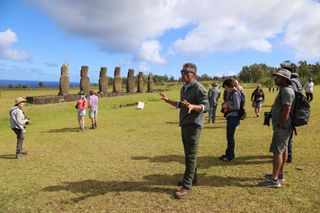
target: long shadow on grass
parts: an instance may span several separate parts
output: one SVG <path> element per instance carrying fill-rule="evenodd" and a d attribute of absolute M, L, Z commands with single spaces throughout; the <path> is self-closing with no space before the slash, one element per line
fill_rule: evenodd
<path fill-rule="evenodd" d="M 157 194 L 162 193 L 173 195 L 176 189 L 168 188 L 171 186 L 176 186 L 177 181 L 181 178 L 182 174 L 168 175 L 158 174 L 153 175 L 148 175 L 143 177 L 144 181 L 129 182 L 125 181 L 107 181 L 91 180 L 91 179 L 73 182 L 64 182 L 58 185 L 50 186 L 43 188 L 42 191 L 50 192 L 67 191 L 71 192 L 78 195 L 81 194 L 80 196 L 61 202 L 64 204 L 77 203 L 86 199 L 89 198 L 113 192 L 134 192 L 157 193 Z M 234 177 L 212 176 L 205 176 L 205 174 L 198 174 L 199 183 L 197 184 L 200 186 L 223 187 L 227 186 L 246 187 L 255 187 L 258 185 L 255 183 L 251 183 L 257 180 L 262 180 L 259 178 Z M 118 196 L 122 194 L 114 194 Z"/>
<path fill-rule="evenodd" d="M 257 185 L 256 181 L 261 181 L 261 178 L 256 178 L 251 177 L 249 178 L 245 177 L 241 177 L 219 176 L 207 176 L 204 174 L 198 174 L 198 182 L 197 186 L 221 187 L 229 186 L 246 187 L 256 187 Z M 160 175 L 156 174 L 158 175 L 153 175 L 145 176 L 144 179 L 158 184 L 160 183 L 164 185 L 176 185 L 177 181 L 178 180 L 184 175 L 182 174 L 176 174 L 172 176 L 166 175 Z"/>
<path fill-rule="evenodd" d="M 167 185 L 162 182 L 153 182 L 159 180 L 157 179 L 142 181 L 133 182 L 127 181 L 105 181 L 93 180 L 89 179 L 75 182 L 64 182 L 59 185 L 51 186 L 46 187 L 41 190 L 49 192 L 64 191 L 69 191 L 73 193 L 77 194 L 81 193 L 82 195 L 78 197 L 74 198 L 69 201 L 65 201 L 62 203 L 69 203 L 71 202 L 76 203 L 91 197 L 102 195 L 112 192 L 141 192 L 156 193 L 160 193 L 173 194 L 174 190 L 169 188 L 159 187 L 159 185 Z"/>
<path fill-rule="evenodd" d="M 265 164 L 269 164 L 273 161 L 270 155 L 256 155 L 254 156 L 244 156 L 236 157 L 236 159 L 231 162 L 226 162 L 218 160 L 218 157 L 210 156 L 202 156 L 198 157 L 198 168 L 200 169 L 204 169 L 217 166 L 231 166 L 244 165 Z M 178 162 L 179 163 L 184 164 L 184 156 L 178 155 L 163 155 L 161 156 L 150 157 L 142 156 L 135 156 L 131 157 L 131 159 L 136 160 L 148 160 L 149 162 L 162 163 Z"/>
<path fill-rule="evenodd" d="M 3 154 L 5 155 L 0 155 L 0 159 L 6 159 L 11 160 L 12 159 L 16 159 L 16 155 L 14 154 Z"/>
<path fill-rule="evenodd" d="M 43 133 L 57 133 L 62 132 L 60 133 L 71 132 L 75 132 L 80 128 L 78 127 L 70 128 L 66 127 L 68 128 L 53 129 L 47 131 L 41 132 Z"/>

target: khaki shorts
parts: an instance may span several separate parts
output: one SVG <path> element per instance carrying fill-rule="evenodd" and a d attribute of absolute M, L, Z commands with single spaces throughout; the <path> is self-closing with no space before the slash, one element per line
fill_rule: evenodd
<path fill-rule="evenodd" d="M 292 132 L 292 128 L 288 129 L 284 129 L 279 127 L 277 127 L 273 129 L 273 133 L 272 142 L 270 146 L 270 152 L 274 153 L 275 154 L 282 154 L 287 149 L 289 140 Z"/>

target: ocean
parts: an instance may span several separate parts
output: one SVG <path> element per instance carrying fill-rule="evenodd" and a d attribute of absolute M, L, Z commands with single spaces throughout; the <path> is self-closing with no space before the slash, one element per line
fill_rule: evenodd
<path fill-rule="evenodd" d="M 29 88 L 35 88 L 39 87 L 39 83 L 41 82 L 43 86 L 44 87 L 55 88 L 59 88 L 59 82 L 49 81 L 36 81 L 18 80 L 8 80 L 0 79 L 0 87 L 17 87 L 15 86 L 21 87 L 25 86 Z M 80 84 L 75 82 L 70 82 L 69 85 L 71 87 L 79 87 Z"/>

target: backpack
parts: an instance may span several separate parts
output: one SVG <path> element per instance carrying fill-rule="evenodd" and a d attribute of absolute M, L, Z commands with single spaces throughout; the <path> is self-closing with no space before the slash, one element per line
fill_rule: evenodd
<path fill-rule="evenodd" d="M 246 117 L 246 112 L 244 107 L 245 103 L 245 97 L 244 93 L 240 92 L 239 91 L 241 99 L 240 106 L 240 108 L 238 112 L 238 117 L 239 115 L 240 120 L 244 120 Z"/>
<path fill-rule="evenodd" d="M 310 105 L 307 100 L 305 96 L 300 92 L 294 91 L 295 93 L 295 97 L 293 109 L 291 110 L 292 122 L 293 126 L 296 127 L 302 126 L 308 124 L 309 119 L 311 111 Z"/>

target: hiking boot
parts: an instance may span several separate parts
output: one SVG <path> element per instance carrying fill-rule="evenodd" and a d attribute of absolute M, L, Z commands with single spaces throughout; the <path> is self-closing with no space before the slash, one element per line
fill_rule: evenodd
<path fill-rule="evenodd" d="M 191 191 L 191 189 L 187 189 L 183 187 L 182 187 L 175 193 L 175 197 L 178 199 L 182 199 L 186 197 L 184 196 L 187 196 Z"/>
<path fill-rule="evenodd" d="M 280 182 L 284 182 L 285 180 L 284 174 L 280 174 L 279 173 L 278 178 Z M 265 174 L 265 178 L 269 180 L 273 179 L 272 178 L 272 173 L 268 173 L 270 174 Z"/>
<path fill-rule="evenodd" d="M 193 179 L 192 181 L 192 185 L 197 185 L 198 181 L 197 179 Z M 183 180 L 179 180 L 177 183 L 178 186 L 182 186 L 183 184 Z"/>
<path fill-rule="evenodd" d="M 281 186 L 279 179 L 277 180 L 269 179 L 271 180 L 267 180 L 258 184 L 261 186 L 262 186 L 270 188 L 280 188 Z"/>

